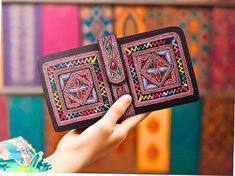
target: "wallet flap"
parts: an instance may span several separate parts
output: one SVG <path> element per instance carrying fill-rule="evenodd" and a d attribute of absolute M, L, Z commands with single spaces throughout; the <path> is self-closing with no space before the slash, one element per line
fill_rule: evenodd
<path fill-rule="evenodd" d="M 112 34 L 112 35 L 105 36 L 99 39 L 98 38 L 98 43 L 102 57 L 103 57 L 103 61 L 108 79 L 108 80 L 111 84 L 118 85 L 122 84 L 125 81 L 126 77 L 123 65 L 121 56 L 120 55 L 116 39 L 115 35 Z"/>

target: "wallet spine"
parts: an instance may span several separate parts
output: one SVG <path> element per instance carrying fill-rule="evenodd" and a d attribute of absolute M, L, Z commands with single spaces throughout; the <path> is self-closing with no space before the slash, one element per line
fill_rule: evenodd
<path fill-rule="evenodd" d="M 115 101 L 123 95 L 126 94 L 130 94 L 130 89 L 127 82 L 127 78 L 124 67 L 123 61 L 120 54 L 116 37 L 114 34 L 110 34 L 112 35 L 105 36 L 99 39 L 98 40 L 98 45 L 100 50 L 104 65 L 107 77 L 110 84 L 110 87 L 112 91 L 114 100 Z M 134 115 L 135 113 L 133 105 L 131 104 L 125 113 L 122 118 L 125 118 Z"/>

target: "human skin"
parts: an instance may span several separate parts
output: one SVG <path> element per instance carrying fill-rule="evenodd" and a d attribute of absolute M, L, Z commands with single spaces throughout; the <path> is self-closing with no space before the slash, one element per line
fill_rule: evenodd
<path fill-rule="evenodd" d="M 132 97 L 129 95 L 124 95 L 118 99 L 101 119 L 81 133 L 77 130 L 72 130 L 67 133 L 60 141 L 55 152 L 52 155 L 45 159 L 45 161 L 51 164 L 53 168 L 48 172 L 78 172 L 92 162 L 108 153 L 117 147 L 127 136 L 130 131 L 142 120 L 149 114 L 147 113 L 141 114 L 127 118 L 119 124 L 117 124 L 118 119 L 122 116 L 132 101 Z"/>

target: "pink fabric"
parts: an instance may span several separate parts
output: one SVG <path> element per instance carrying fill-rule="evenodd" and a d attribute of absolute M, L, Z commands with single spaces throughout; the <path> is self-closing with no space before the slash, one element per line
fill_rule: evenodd
<path fill-rule="evenodd" d="M 0 113 L 1 111 L 0 118 L 0 141 L 1 141 L 5 140 L 9 138 L 9 135 L 8 130 L 9 132 L 8 123 L 8 112 L 7 101 L 7 97 L 5 96 L 0 96 Z"/>
<path fill-rule="evenodd" d="M 80 37 L 79 34 L 80 34 L 79 29 L 79 17 L 78 19 L 79 10 L 77 5 L 42 5 L 41 8 L 41 55 L 49 54 L 55 52 L 57 52 L 63 50 L 74 48 L 79 46 Z"/>

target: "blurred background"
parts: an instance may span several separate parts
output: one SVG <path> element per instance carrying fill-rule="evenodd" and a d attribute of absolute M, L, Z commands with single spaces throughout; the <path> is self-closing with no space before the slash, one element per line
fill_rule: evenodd
<path fill-rule="evenodd" d="M 235 0 L 229 0 L 147 0 L 143 1 L 137 0 L 103 0 L 99 1 L 95 0 L 80 1 L 76 0 L 38 0 L 34 1 L 24 0 L 3 0 L 2 15 L 2 46 L 0 62 L 0 141 L 18 136 L 22 136 L 26 139 L 38 150 L 42 150 L 47 157 L 54 151 L 58 142 L 65 132 L 58 133 L 54 132 L 45 102 L 38 75 L 37 62 L 42 55 L 93 43 L 101 36 L 114 33 L 119 37 L 174 25 L 180 26 L 184 30 L 199 88 L 201 98 L 198 102 L 153 112 L 138 126 L 116 150 L 85 168 L 82 172 L 134 173 L 159 173 L 182 174 L 232 174 L 233 163 L 234 105 L 234 96 L 235 78 L 234 74 L 235 58 Z"/>

